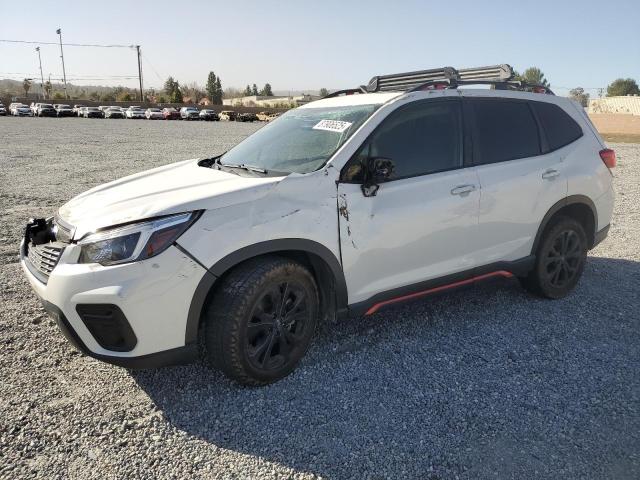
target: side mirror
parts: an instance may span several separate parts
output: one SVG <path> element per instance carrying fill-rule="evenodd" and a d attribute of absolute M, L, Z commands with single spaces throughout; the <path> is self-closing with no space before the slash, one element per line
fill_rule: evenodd
<path fill-rule="evenodd" d="M 364 196 L 367 197 L 375 196 L 379 188 L 379 184 L 389 179 L 393 173 L 394 168 L 394 164 L 391 159 L 382 157 L 374 157 L 367 159 L 364 175 L 364 181 L 361 187 Z"/>

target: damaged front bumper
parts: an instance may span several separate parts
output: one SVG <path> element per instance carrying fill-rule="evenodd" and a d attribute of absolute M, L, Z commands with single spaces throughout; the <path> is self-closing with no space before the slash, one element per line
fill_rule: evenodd
<path fill-rule="evenodd" d="M 81 248 L 72 242 L 66 243 L 56 239 L 51 220 L 40 220 L 27 226 L 20 248 L 20 260 L 24 273 L 35 292 L 40 298 L 46 311 L 52 316 L 67 339 L 83 353 L 110 363 L 131 368 L 149 368 L 193 360 L 197 355 L 197 345 L 186 341 L 186 327 L 190 304 L 197 286 L 207 271 L 174 245 L 152 259 L 111 266 L 77 263 Z M 52 262 L 47 260 L 48 250 L 39 255 L 32 252 L 60 247 L 59 256 Z M 44 266 L 37 264 L 42 256 Z"/>

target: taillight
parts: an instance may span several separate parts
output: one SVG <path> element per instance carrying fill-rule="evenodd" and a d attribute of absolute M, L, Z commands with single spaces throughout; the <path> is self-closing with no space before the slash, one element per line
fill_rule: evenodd
<path fill-rule="evenodd" d="M 599 152 L 599 154 L 602 160 L 609 169 L 614 168 L 616 165 L 616 158 L 615 151 L 611 149 L 604 149 Z"/>

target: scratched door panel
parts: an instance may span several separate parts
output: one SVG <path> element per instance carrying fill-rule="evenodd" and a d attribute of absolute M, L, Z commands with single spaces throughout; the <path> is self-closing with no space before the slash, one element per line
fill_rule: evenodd
<path fill-rule="evenodd" d="M 465 195 L 452 195 L 451 190 L 460 185 L 473 185 L 479 187 L 476 173 L 472 167 L 399 180 L 382 184 L 376 196 L 367 198 L 361 193 L 360 185 L 342 183 L 338 185 L 338 199 L 340 234 L 342 260 L 349 292 L 349 304 L 363 301 L 380 292 L 476 267 L 473 237 L 478 227 L 479 197 L 479 188 Z"/>

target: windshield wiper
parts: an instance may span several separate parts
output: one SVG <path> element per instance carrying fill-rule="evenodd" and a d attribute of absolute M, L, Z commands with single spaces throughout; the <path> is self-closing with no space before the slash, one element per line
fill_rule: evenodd
<path fill-rule="evenodd" d="M 257 173 L 267 174 L 268 172 L 267 170 L 260 167 L 244 164 L 230 164 L 222 163 L 219 161 L 217 162 L 221 167 L 225 167 L 243 169 L 248 171 L 259 172 Z"/>

